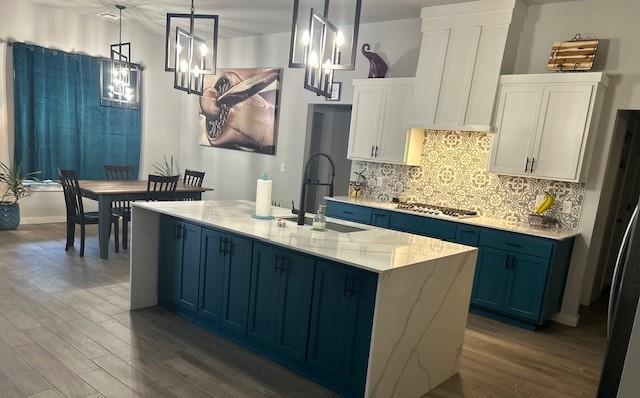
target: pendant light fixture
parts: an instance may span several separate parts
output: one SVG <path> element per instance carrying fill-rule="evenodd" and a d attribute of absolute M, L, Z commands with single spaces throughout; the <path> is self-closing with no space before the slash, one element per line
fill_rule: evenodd
<path fill-rule="evenodd" d="M 193 94 L 202 95 L 204 90 L 204 75 L 216 74 L 218 23 L 218 15 L 211 15 L 195 14 L 194 0 L 191 0 L 191 14 L 167 14 L 166 29 L 165 70 L 174 73 L 174 88 Z"/>
<path fill-rule="evenodd" d="M 362 0 L 351 0 L 340 2 L 338 7 L 331 9 L 330 0 L 294 0 L 290 48 L 289 66 L 293 68 L 305 68 L 304 88 L 328 98 L 331 94 L 335 70 L 354 70 L 361 11 Z"/>
<path fill-rule="evenodd" d="M 119 11 L 119 42 L 110 46 L 110 59 L 102 59 L 100 68 L 101 94 L 101 105 L 131 108 L 140 108 L 140 82 L 141 70 L 140 66 L 131 62 L 131 43 L 122 43 L 122 11 L 127 8 L 120 4 L 115 6 Z"/>

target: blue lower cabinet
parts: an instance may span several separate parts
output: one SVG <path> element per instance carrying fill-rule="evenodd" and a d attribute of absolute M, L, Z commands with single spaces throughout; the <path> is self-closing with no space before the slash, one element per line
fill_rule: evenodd
<path fill-rule="evenodd" d="M 295 362 L 304 363 L 306 356 L 306 351 L 309 328 L 309 321 L 315 264 L 314 258 L 282 250 L 264 244 L 255 244 L 249 312 L 249 337 L 265 349 Z"/>
<path fill-rule="evenodd" d="M 332 201 L 327 201 L 326 215 L 329 217 L 337 218 L 349 221 L 365 224 L 371 224 L 372 214 L 372 209 L 368 207 L 354 205 Z"/>
<path fill-rule="evenodd" d="M 161 263 L 159 269 L 159 295 L 160 301 L 176 307 L 180 311 L 193 315 L 197 312 L 199 291 L 200 251 L 201 227 L 171 218 L 163 218 L 161 222 L 161 235 L 164 240 L 161 246 Z"/>
<path fill-rule="evenodd" d="M 402 231 L 450 241 L 455 241 L 457 230 L 457 225 L 451 222 L 433 219 L 425 217 L 393 212 L 391 212 L 389 222 L 389 228 Z"/>
<path fill-rule="evenodd" d="M 456 243 L 474 247 L 478 247 L 479 243 L 481 228 L 465 225 L 458 225 L 456 233 Z"/>
<path fill-rule="evenodd" d="M 507 267 L 509 259 L 509 253 L 495 249 L 481 247 L 478 253 L 471 300 L 472 304 L 488 309 L 498 310 L 503 307 L 505 290 L 509 271 Z"/>
<path fill-rule="evenodd" d="M 504 303 L 504 311 L 515 316 L 528 319 L 534 321 L 538 321 L 541 316 L 542 302 L 546 283 L 549 264 L 549 260 L 542 258 L 520 254 L 510 254 L 509 269 L 509 275 L 506 288 Z"/>
<path fill-rule="evenodd" d="M 371 225 L 382 228 L 389 228 L 390 213 L 386 211 L 374 210 L 373 209 L 371 220 Z"/>
<path fill-rule="evenodd" d="M 202 234 L 200 290 L 199 318 L 213 328 L 220 329 L 227 333 L 242 335 L 246 334 L 251 272 L 251 241 L 204 228 Z"/>
<path fill-rule="evenodd" d="M 377 275 L 365 271 L 357 270 L 333 263 L 318 261 L 316 268 L 316 275 L 313 290 L 313 297 L 307 363 L 317 376 L 325 384 L 347 396 L 363 396 L 365 386 L 377 282 Z"/>

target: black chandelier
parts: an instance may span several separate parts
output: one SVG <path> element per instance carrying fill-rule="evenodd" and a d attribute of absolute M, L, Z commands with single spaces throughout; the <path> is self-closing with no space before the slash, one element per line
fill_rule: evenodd
<path fill-rule="evenodd" d="M 140 108 L 140 82 L 141 70 L 140 66 L 131 62 L 131 42 L 122 43 L 122 11 L 127 8 L 123 5 L 114 6 L 119 10 L 119 42 L 110 46 L 110 59 L 102 59 L 100 69 L 101 95 L 101 105 L 131 108 Z"/>
<path fill-rule="evenodd" d="M 289 68 L 305 68 L 305 88 L 319 95 L 330 97 L 335 70 L 354 70 L 361 11 L 362 0 L 342 2 L 336 7 L 332 8 L 329 0 L 294 0 L 290 47 Z"/>
<path fill-rule="evenodd" d="M 216 74 L 216 66 L 218 30 L 218 15 L 195 14 L 194 0 L 191 0 L 191 14 L 183 14 L 167 13 L 166 25 L 165 71 L 174 72 L 174 88 L 193 94 L 202 95 L 204 86 L 204 75 Z"/>

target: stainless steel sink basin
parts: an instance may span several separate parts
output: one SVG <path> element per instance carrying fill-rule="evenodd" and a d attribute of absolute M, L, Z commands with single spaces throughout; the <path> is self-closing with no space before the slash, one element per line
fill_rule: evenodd
<path fill-rule="evenodd" d="M 338 232 L 345 233 L 364 231 L 364 229 L 359 228 L 330 222 L 326 222 L 326 229 Z M 290 217 L 284 217 L 283 219 L 287 221 L 297 223 L 297 216 Z M 305 216 L 305 225 L 311 226 L 313 223 L 313 219 Z"/>

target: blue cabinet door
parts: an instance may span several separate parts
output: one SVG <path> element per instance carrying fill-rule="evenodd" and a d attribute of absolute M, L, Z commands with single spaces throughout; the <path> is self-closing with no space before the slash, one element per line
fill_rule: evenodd
<path fill-rule="evenodd" d="M 249 308 L 252 256 L 252 241 L 247 239 L 227 236 L 227 246 L 225 252 L 226 257 L 224 277 L 223 310 L 222 326 L 227 330 L 234 333 L 242 335 L 246 334 L 247 328 L 247 320 Z"/>
<path fill-rule="evenodd" d="M 377 210 L 373 210 L 372 215 L 371 221 L 371 225 L 382 228 L 389 228 L 389 212 L 385 211 Z"/>
<path fill-rule="evenodd" d="M 456 223 L 426 217 L 394 212 L 390 212 L 389 228 L 397 230 L 445 240 L 454 241 L 456 237 L 457 227 Z"/>
<path fill-rule="evenodd" d="M 160 240 L 159 261 L 158 294 L 158 303 L 163 306 L 172 307 L 176 305 L 177 301 L 177 284 L 176 282 L 179 278 L 179 270 L 177 256 L 179 249 L 179 242 L 177 232 L 177 220 L 164 216 L 160 220 Z"/>
<path fill-rule="evenodd" d="M 282 252 L 280 259 L 280 270 L 281 279 L 277 313 L 278 313 L 276 334 L 277 338 L 277 344 L 276 348 L 279 353 L 301 363 L 305 362 L 308 338 L 311 303 L 315 263 L 314 258 L 289 252 Z"/>
<path fill-rule="evenodd" d="M 545 290 L 549 260 L 547 259 L 521 254 L 510 254 L 509 269 L 510 270 L 507 282 L 504 304 L 504 311 L 510 314 L 535 321 L 538 321 L 541 314 L 543 295 Z"/>
<path fill-rule="evenodd" d="M 502 308 L 503 304 L 508 275 L 508 264 L 509 256 L 507 252 L 491 248 L 480 247 L 477 260 L 472 295 L 472 303 L 487 309 L 493 309 L 498 310 Z"/>
<path fill-rule="evenodd" d="M 338 264 L 318 261 L 316 267 L 316 276 L 314 282 L 311 321 L 307 361 L 308 366 L 322 379 L 334 389 L 348 396 L 362 396 L 364 391 L 377 285 L 377 276 L 364 271 L 355 270 Z"/>
<path fill-rule="evenodd" d="M 276 343 L 276 334 L 277 312 L 279 296 L 280 284 L 279 262 L 280 256 L 279 250 L 271 246 L 255 243 L 253 253 L 253 263 L 251 273 L 251 288 L 249 310 L 248 333 L 248 337 L 261 346 L 266 349 L 272 350 Z"/>
<path fill-rule="evenodd" d="M 199 283 L 201 231 L 200 227 L 189 223 L 177 222 L 178 246 L 178 250 L 176 254 L 179 268 L 179 276 L 177 288 L 177 306 L 190 313 L 196 313 L 198 305 Z"/>
<path fill-rule="evenodd" d="M 478 247 L 479 243 L 481 229 L 476 227 L 465 225 L 458 225 L 457 228 L 456 238 L 456 242 L 461 244 L 474 247 Z"/>
<path fill-rule="evenodd" d="M 221 323 L 223 315 L 223 305 L 226 257 L 224 254 L 224 240 L 225 236 L 221 233 L 208 229 L 204 229 L 202 233 L 201 256 L 201 282 L 200 293 L 199 316 L 212 327 L 219 327 Z"/>
<path fill-rule="evenodd" d="M 372 212 L 372 208 L 333 201 L 327 201 L 326 215 L 329 217 L 337 218 L 349 221 L 365 224 L 371 224 Z"/>

